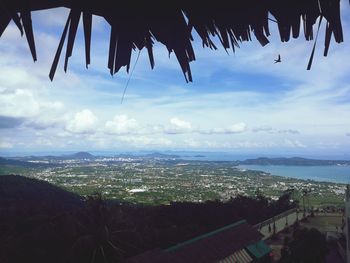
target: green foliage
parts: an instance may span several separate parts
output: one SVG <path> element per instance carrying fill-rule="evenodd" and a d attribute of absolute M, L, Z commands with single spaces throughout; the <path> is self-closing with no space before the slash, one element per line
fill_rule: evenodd
<path fill-rule="evenodd" d="M 135 254 L 159 247 L 165 248 L 175 244 L 232 223 L 244 218 L 251 224 L 255 224 L 291 208 L 294 204 L 278 201 L 272 201 L 261 195 L 257 198 L 244 196 L 239 196 L 224 202 L 217 200 L 202 203 L 180 202 L 174 202 L 169 205 L 150 206 L 116 202 L 111 200 L 105 200 L 100 193 L 89 196 L 83 200 L 78 196 L 45 182 L 18 176 L 2 176 L 0 180 L 0 210 L 5 212 L 0 215 L 0 262 L 12 263 L 23 262 L 48 262 L 53 263 L 94 262 L 117 262 Z"/>
<path fill-rule="evenodd" d="M 328 252 L 327 243 L 325 238 L 323 234 L 314 228 L 309 229 L 307 228 L 298 229 L 294 232 L 292 241 L 286 240 L 285 239 L 284 246 L 281 251 L 281 263 L 305 263 L 303 262 L 312 263 L 317 263 L 324 262 L 326 256 Z"/>

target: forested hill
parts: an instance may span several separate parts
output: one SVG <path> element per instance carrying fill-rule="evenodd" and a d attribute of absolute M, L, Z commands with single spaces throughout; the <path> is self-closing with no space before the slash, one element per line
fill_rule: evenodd
<path fill-rule="evenodd" d="M 120 262 L 129 257 L 157 248 L 166 248 L 245 218 L 252 225 L 256 224 L 294 207 L 295 203 L 290 202 L 290 197 L 289 193 L 283 195 L 276 201 L 268 199 L 260 195 L 254 198 L 243 196 L 238 196 L 225 202 L 217 200 L 203 203 L 172 203 L 168 205 L 153 206 L 137 205 L 105 200 L 99 194 L 83 199 L 79 196 L 52 185 L 46 182 L 19 176 L 9 176 L 5 175 L 0 177 L 0 262 L 15 263 L 19 262 L 54 263 L 68 262 L 92 262 L 94 251 L 103 248 L 104 253 L 96 254 L 96 258 L 93 262 Z"/>
<path fill-rule="evenodd" d="M 259 157 L 261 158 L 252 159 L 248 159 L 243 161 L 239 161 L 239 164 L 244 165 L 279 165 L 300 166 L 319 166 L 340 165 L 350 165 L 350 161 L 348 160 L 324 160 L 310 159 L 298 157 L 286 158 L 273 158 Z"/>
<path fill-rule="evenodd" d="M 74 208 L 74 209 L 83 205 L 82 197 L 78 195 L 44 181 L 34 179 L 21 176 L 11 175 L 2 175 L 0 178 L 0 208 L 4 211 L 8 209 L 20 209 L 25 208 L 25 210 L 32 210 L 35 214 L 34 210 L 64 210 Z"/>
<path fill-rule="evenodd" d="M 14 160 L 6 158 L 0 157 L 0 166 L 9 165 L 13 166 L 26 167 L 34 167 L 38 166 L 37 164 L 28 162 L 26 161 Z"/>

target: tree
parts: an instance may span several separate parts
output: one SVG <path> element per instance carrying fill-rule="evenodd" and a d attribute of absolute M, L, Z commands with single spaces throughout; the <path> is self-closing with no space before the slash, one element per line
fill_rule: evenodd
<path fill-rule="evenodd" d="M 89 262 L 94 263 L 105 262 L 103 263 L 114 262 L 122 257 L 123 251 L 115 246 L 112 242 L 112 237 L 113 233 L 111 233 L 110 228 L 113 217 L 110 212 L 110 210 L 107 206 L 105 201 L 100 193 L 96 193 L 88 197 L 86 201 L 87 205 L 87 209 L 84 222 L 82 224 L 84 230 L 74 243 L 71 250 L 71 262 Z"/>
<path fill-rule="evenodd" d="M 291 261 L 286 260 L 282 262 L 289 262 L 302 263 L 306 262 L 311 263 L 318 263 L 323 262 L 328 252 L 326 239 L 323 234 L 314 228 L 309 229 L 305 228 L 301 228 L 303 229 L 298 229 L 294 232 L 293 236 L 293 240 L 289 244 L 289 256 L 285 256 Z"/>

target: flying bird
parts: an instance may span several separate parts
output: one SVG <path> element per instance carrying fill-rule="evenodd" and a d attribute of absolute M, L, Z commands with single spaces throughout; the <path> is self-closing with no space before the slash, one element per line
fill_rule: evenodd
<path fill-rule="evenodd" d="M 279 54 L 277 59 L 273 60 L 276 61 L 273 63 L 277 64 L 275 63 L 280 63 L 281 62 L 281 58 L 280 54 Z"/>

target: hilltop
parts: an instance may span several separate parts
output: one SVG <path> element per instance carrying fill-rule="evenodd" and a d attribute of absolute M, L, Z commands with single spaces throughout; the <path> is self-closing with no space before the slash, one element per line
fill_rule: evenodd
<path fill-rule="evenodd" d="M 66 155 L 64 156 L 65 158 L 74 159 L 93 159 L 96 157 L 88 152 L 78 152 L 70 155 Z"/>

